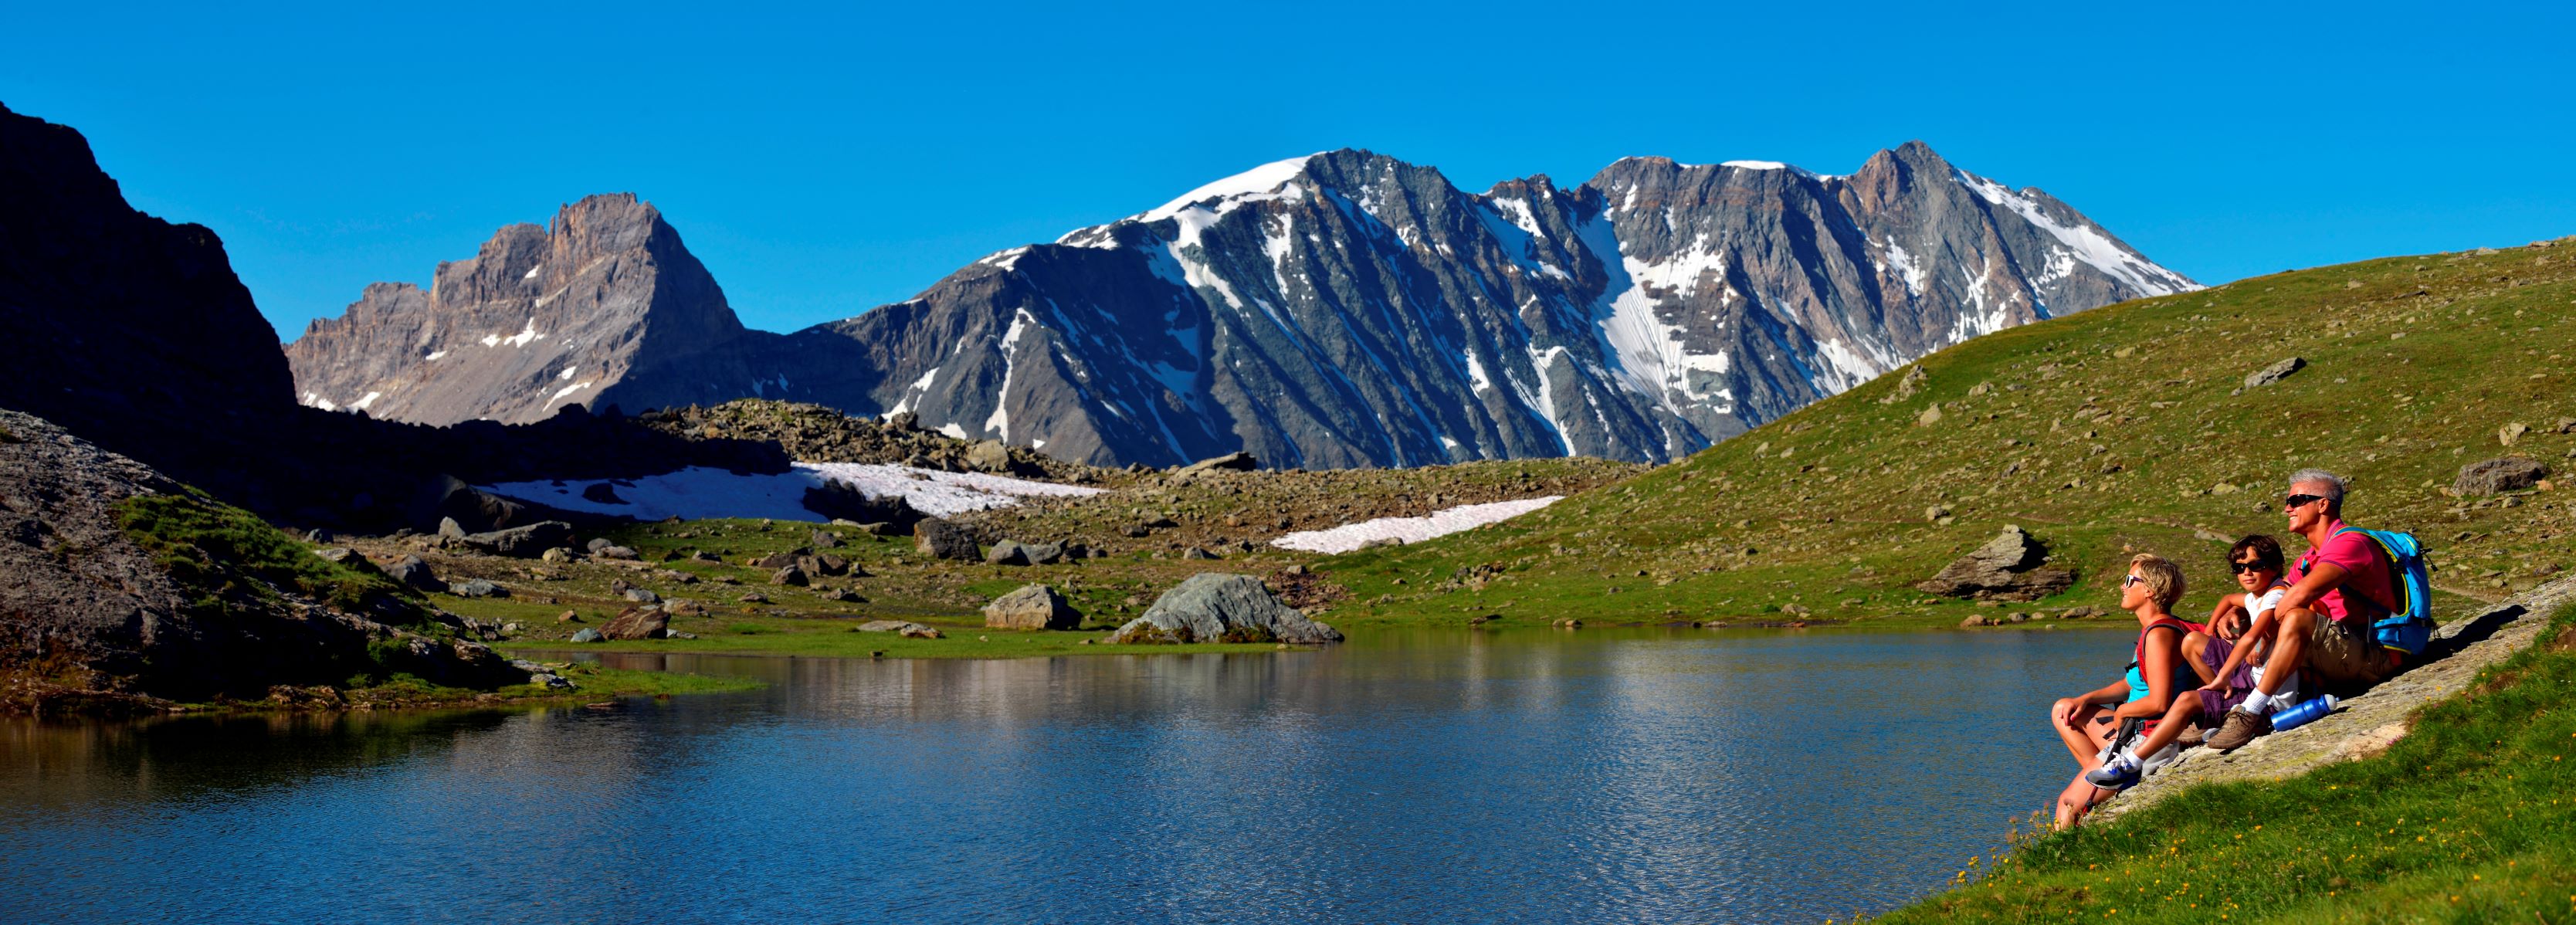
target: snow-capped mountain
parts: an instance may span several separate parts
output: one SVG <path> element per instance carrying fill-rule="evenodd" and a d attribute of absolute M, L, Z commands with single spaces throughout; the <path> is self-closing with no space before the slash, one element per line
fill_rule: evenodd
<path fill-rule="evenodd" d="M 485 286 L 443 309 L 452 270 L 491 260 L 505 239 L 537 241 L 542 232 L 505 230 L 476 261 L 445 266 L 424 308 L 374 314 L 418 319 L 398 328 L 361 317 L 386 300 L 379 285 L 342 320 L 319 322 L 289 350 L 306 400 L 437 421 L 483 416 L 522 421 L 572 402 L 630 407 L 760 396 L 818 402 L 865 414 L 913 413 L 925 427 L 1028 446 L 1081 462 L 1167 464 L 1243 449 L 1277 466 L 1415 465 L 1467 459 L 1578 454 L 1653 461 L 1678 457 L 1973 335 L 2112 302 L 2197 288 L 2042 191 L 2010 188 L 1949 165 L 1920 142 L 1876 154 L 1850 176 L 1824 176 L 1770 161 L 1688 166 L 1660 158 L 1625 158 L 1572 189 L 1538 176 L 1467 194 L 1430 168 L 1348 149 L 1266 164 L 1128 218 L 984 257 L 907 301 L 785 336 L 742 331 L 714 286 L 653 215 L 656 275 L 622 300 L 596 296 L 578 259 L 523 292 Z M 474 392 L 415 371 L 462 355 L 471 363 L 503 362 L 512 375 Z M 568 220 L 558 217 L 550 247 L 563 251 Z"/>

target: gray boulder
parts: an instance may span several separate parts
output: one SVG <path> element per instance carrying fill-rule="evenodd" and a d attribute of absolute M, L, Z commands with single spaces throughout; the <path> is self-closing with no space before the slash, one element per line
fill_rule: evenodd
<path fill-rule="evenodd" d="M 398 582 L 421 592 L 440 592 L 448 590 L 448 584 L 437 577 L 429 565 L 417 556 L 406 555 L 384 567 L 383 572 Z"/>
<path fill-rule="evenodd" d="M 637 640 L 662 638 L 666 633 L 670 618 L 658 607 L 630 608 L 600 627 L 599 632 L 603 637 L 613 640 Z"/>
<path fill-rule="evenodd" d="M 1256 576 L 1202 572 L 1163 594 L 1143 615 L 1120 627 L 1112 641 L 1121 643 L 1256 642 L 1315 643 L 1340 641 L 1341 633 L 1282 603 Z"/>
<path fill-rule="evenodd" d="M 889 632 L 911 638 L 927 638 L 932 639 L 943 638 L 943 634 L 938 630 L 922 624 L 907 621 L 887 620 L 873 620 L 852 627 L 853 632 Z"/>
<path fill-rule="evenodd" d="M 2453 487 L 2455 493 L 2461 495 L 2489 495 L 2532 488 L 2551 473 L 2547 466 L 2535 460 L 2521 457 L 2504 457 L 2480 462 L 2463 467 L 2456 478 Z"/>
<path fill-rule="evenodd" d="M 936 518 L 925 518 L 914 526 L 917 551 L 935 558 L 972 561 L 980 558 L 980 550 L 972 534 L 962 527 L 948 521 Z"/>
<path fill-rule="evenodd" d="M 811 584 L 811 577 L 801 566 L 791 565 L 776 571 L 770 578 L 770 583 L 774 585 L 803 587 Z"/>
<path fill-rule="evenodd" d="M 2263 369 L 2247 375 L 2244 380 L 2244 387 L 2248 389 L 2274 384 L 2303 369 L 2308 364 L 2302 357 L 2291 357 L 2275 363 Z"/>
<path fill-rule="evenodd" d="M 971 445 L 966 452 L 966 464 L 971 468 L 979 471 L 995 473 L 1009 473 L 1012 469 L 1012 461 L 1008 445 L 996 440 L 984 440 Z"/>
<path fill-rule="evenodd" d="M 1079 627 L 1081 617 L 1058 591 L 1044 584 L 1029 584 L 998 598 L 983 608 L 986 627 L 1025 630 L 1069 630 Z"/>
<path fill-rule="evenodd" d="M 1202 460 L 1180 468 L 1175 475 L 1195 475 L 1218 470 L 1241 471 L 1251 471 L 1257 469 L 1259 465 L 1257 458 L 1252 453 L 1240 451 Z"/>
<path fill-rule="evenodd" d="M 452 584 L 448 590 L 456 596 L 472 598 L 499 597 L 505 598 L 509 596 L 507 589 L 490 581 L 482 579 L 471 579 L 466 581 Z"/>
<path fill-rule="evenodd" d="M 596 628 L 584 628 L 577 631 L 570 637 L 570 641 L 576 643 L 592 643 L 602 641 L 602 634 Z"/>
<path fill-rule="evenodd" d="M 987 562 L 993 564 L 1026 566 L 1052 564 L 1060 561 L 1065 557 L 1064 547 L 1058 544 L 1046 543 L 1024 543 L 1004 539 L 987 550 L 984 557 Z"/>
<path fill-rule="evenodd" d="M 624 598 L 631 602 L 642 604 L 659 604 L 661 600 L 657 593 L 651 590 L 642 588 L 629 588 L 623 592 Z"/>
<path fill-rule="evenodd" d="M 523 558 L 539 558 L 547 548 L 571 546 L 574 532 L 571 524 L 561 521 L 542 521 L 519 527 L 464 535 L 455 539 L 470 547 L 490 554 Z"/>
<path fill-rule="evenodd" d="M 1939 595 L 1990 600 L 2031 601 L 2072 587 L 2076 576 L 2071 570 L 2044 566 L 2046 551 L 2041 544 L 2018 527 L 2007 525 L 1995 538 L 1946 566 L 1932 578 L 1914 585 L 1920 590 Z"/>

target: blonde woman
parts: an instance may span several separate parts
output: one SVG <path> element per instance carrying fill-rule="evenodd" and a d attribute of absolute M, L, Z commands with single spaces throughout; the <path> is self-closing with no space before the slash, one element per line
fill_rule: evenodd
<path fill-rule="evenodd" d="M 2090 808 L 2118 792 L 2092 785 L 2083 774 L 2098 767 L 2123 744 L 2120 733 L 2135 725 L 2132 735 L 2150 733 L 2176 698 L 2198 686 L 2199 680 L 2182 652 L 2182 641 L 2192 630 L 2191 625 L 2171 616 L 2170 609 L 2184 593 L 2184 578 L 2178 566 L 2155 554 L 2137 554 L 2120 586 L 2121 608 L 2131 611 L 2141 625 L 2131 661 L 2121 680 L 2084 694 L 2057 701 L 2051 713 L 2052 723 L 2081 769 L 2057 800 L 2056 828 L 2072 828 Z M 2151 764 L 2159 766 L 2170 756 L 2154 755 Z"/>

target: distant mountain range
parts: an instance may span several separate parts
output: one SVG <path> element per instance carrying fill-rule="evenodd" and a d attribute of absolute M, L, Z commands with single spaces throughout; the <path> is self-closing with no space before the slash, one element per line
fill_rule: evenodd
<path fill-rule="evenodd" d="M 505 227 L 472 259 L 440 265 L 429 288 L 379 282 L 340 318 L 317 320 L 286 351 L 304 404 L 430 424 L 539 421 L 572 404 L 632 410 L 760 396 L 818 403 L 865 415 L 913 414 L 924 428 L 1025 446 L 1080 463 L 1165 465 L 1245 449 L 1272 466 L 1389 466 L 1574 454 L 1656 462 L 1678 458 L 1971 336 L 2115 302 L 2200 288 L 2035 187 L 2016 190 L 1953 166 L 1919 141 L 1876 154 L 1850 176 L 1827 176 L 1768 161 L 1686 166 L 1663 158 L 1626 158 L 1570 189 L 1539 175 L 1466 194 L 1434 169 L 1351 149 L 1277 162 L 1210 184 L 1145 213 L 978 259 L 912 299 L 783 336 L 742 327 L 713 279 L 654 208 L 630 195 L 594 196 L 560 210 L 551 225 Z"/>

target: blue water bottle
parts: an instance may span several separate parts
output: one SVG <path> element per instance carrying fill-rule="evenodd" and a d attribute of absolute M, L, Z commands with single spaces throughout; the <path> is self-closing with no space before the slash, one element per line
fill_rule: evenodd
<path fill-rule="evenodd" d="M 2337 704 L 2337 699 L 2329 694 L 2306 701 L 2276 713 L 2271 718 L 2274 732 L 2285 731 L 2300 726 L 2333 712 Z"/>

